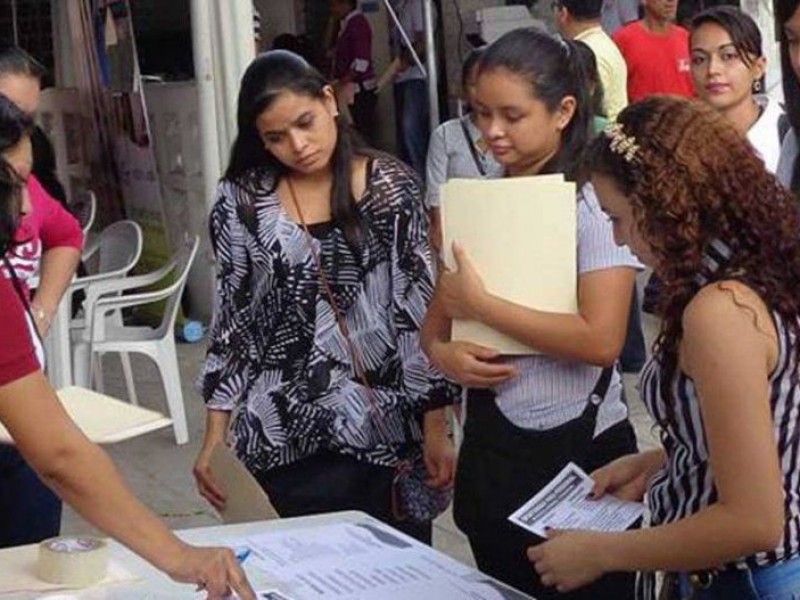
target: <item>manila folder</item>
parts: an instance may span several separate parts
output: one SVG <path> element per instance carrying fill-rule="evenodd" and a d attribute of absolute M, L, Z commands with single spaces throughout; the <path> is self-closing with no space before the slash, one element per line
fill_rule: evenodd
<path fill-rule="evenodd" d="M 226 507 L 219 513 L 223 523 L 228 524 L 279 519 L 279 515 L 261 486 L 241 462 L 237 459 L 225 444 L 217 444 L 212 452 L 210 460 L 210 467 L 212 476 L 216 482 L 222 489 L 226 495 Z"/>
<path fill-rule="evenodd" d="M 448 268 L 456 268 L 451 244 L 456 240 L 471 258 L 490 293 L 514 303 L 542 311 L 577 314 L 576 188 L 574 183 L 565 182 L 560 174 L 487 180 L 452 179 L 442 187 L 442 214 L 445 242 L 445 262 Z M 452 339 L 471 342 L 494 349 L 503 354 L 521 355 L 537 353 L 536 349 L 527 346 L 478 322 L 458 320 L 453 322 Z"/>

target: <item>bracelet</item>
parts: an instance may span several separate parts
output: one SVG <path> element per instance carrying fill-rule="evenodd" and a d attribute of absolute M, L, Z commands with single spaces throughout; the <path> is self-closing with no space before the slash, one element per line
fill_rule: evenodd
<path fill-rule="evenodd" d="M 44 324 L 46 328 L 50 327 L 52 323 L 52 319 L 46 310 L 37 303 L 32 301 L 29 306 L 35 320 L 40 322 Z"/>

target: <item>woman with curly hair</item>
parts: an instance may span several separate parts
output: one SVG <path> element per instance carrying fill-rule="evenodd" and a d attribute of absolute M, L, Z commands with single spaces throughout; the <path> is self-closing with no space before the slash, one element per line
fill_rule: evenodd
<path fill-rule="evenodd" d="M 625 456 L 594 472 L 596 498 L 608 494 L 640 502 L 646 495 L 653 520 L 649 529 L 617 533 L 555 532 L 545 544 L 529 550 L 529 556 L 543 581 L 564 591 L 580 587 L 611 571 L 643 571 L 639 587 L 645 598 L 655 597 L 653 571 L 668 572 L 664 598 L 736 599 L 763 598 L 789 600 L 800 590 L 800 424 L 797 415 L 800 408 L 800 296 L 796 293 L 800 274 L 800 216 L 790 193 L 777 182 L 726 118 L 706 105 L 671 97 L 654 97 L 622 111 L 617 125 L 593 142 L 589 170 L 603 208 L 613 223 L 616 242 L 627 245 L 665 280 L 665 291 L 661 298 L 662 327 L 653 356 L 642 375 L 642 396 L 661 431 L 664 449 Z"/>

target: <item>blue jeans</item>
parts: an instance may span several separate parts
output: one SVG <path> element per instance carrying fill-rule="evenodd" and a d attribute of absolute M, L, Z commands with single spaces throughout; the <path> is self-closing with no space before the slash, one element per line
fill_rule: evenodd
<path fill-rule="evenodd" d="M 751 571 L 726 571 L 718 575 L 708 589 L 695 591 L 692 600 L 800 600 L 800 558 L 795 558 L 790 560 Z"/>
<path fill-rule="evenodd" d="M 60 531 L 62 504 L 56 495 L 42 483 L 38 476 L 27 464 L 14 446 L 0 444 L 0 548 L 33 543 L 58 535 Z"/>
<path fill-rule="evenodd" d="M 398 151 L 399 158 L 408 164 L 424 179 L 425 175 L 427 150 L 430 134 L 429 111 L 427 81 L 420 79 L 414 79 L 394 84 L 395 117 Z"/>

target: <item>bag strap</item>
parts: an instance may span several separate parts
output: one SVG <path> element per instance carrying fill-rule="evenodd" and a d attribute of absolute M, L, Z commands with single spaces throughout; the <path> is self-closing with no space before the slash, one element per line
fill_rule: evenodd
<path fill-rule="evenodd" d="M 383 415 L 372 388 L 369 384 L 361 356 L 351 338 L 346 321 L 333 293 L 332 285 L 322 263 L 321 258 L 313 242 L 313 237 L 310 232 L 299 203 L 291 178 L 287 175 L 286 179 L 292 200 L 305 236 L 306 243 L 313 258 L 325 293 L 334 313 L 338 327 L 346 342 L 357 377 L 366 391 L 371 410 L 379 417 L 376 421 L 377 429 L 386 444 L 390 445 L 391 438 L 388 434 L 385 421 Z"/>
<path fill-rule="evenodd" d="M 615 366 L 605 367 L 601 373 L 593 389 L 590 394 L 590 401 L 598 405 L 602 403 L 605 398 L 611 383 L 612 376 L 617 366 Z"/>
<path fill-rule="evenodd" d="M 464 118 L 460 119 L 460 123 L 466 142 L 476 166 L 481 176 L 485 176 L 486 172 L 482 162 L 478 153 L 478 151 L 472 138 Z"/>
<path fill-rule="evenodd" d="M 595 428 L 600 406 L 605 400 L 612 378 L 617 365 L 613 365 L 603 369 L 600 375 L 588 397 L 587 403 L 583 413 L 582 418 L 591 420 L 591 431 L 593 432 Z"/>
<path fill-rule="evenodd" d="M 13 265 L 7 255 L 3 255 L 2 259 L 5 268 L 11 281 L 16 293 L 19 298 L 25 312 L 30 320 L 31 328 L 39 343 L 43 354 L 45 347 L 44 340 L 36 325 L 36 321 L 31 311 L 30 305 L 30 301 L 15 270 Z M 39 365 L 44 370 L 45 365 Z"/>

